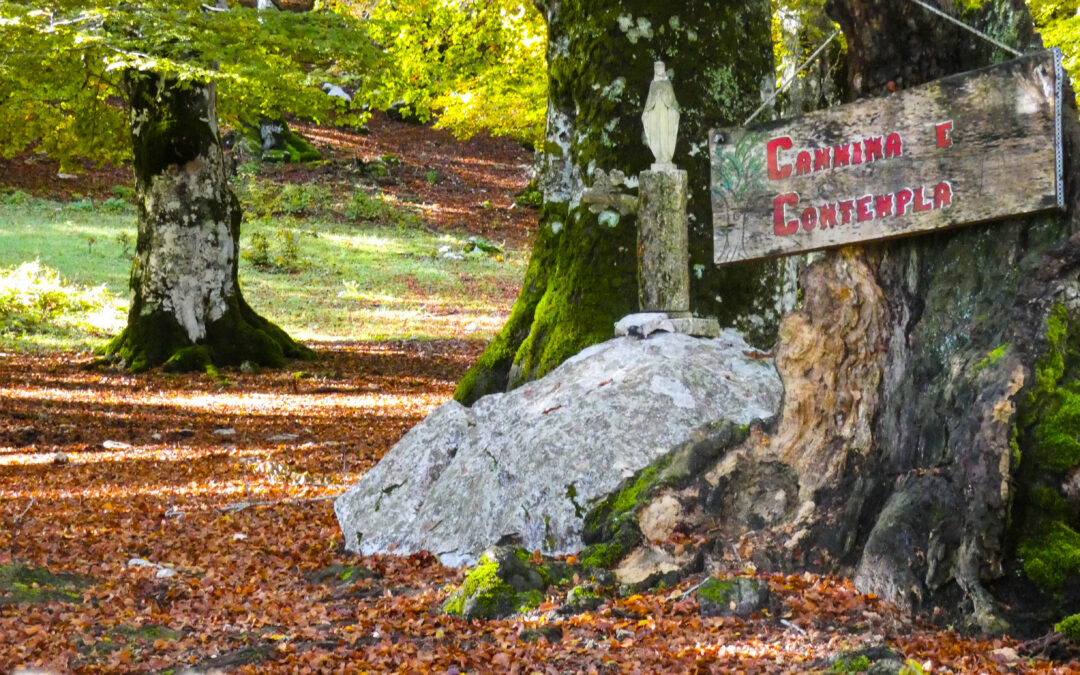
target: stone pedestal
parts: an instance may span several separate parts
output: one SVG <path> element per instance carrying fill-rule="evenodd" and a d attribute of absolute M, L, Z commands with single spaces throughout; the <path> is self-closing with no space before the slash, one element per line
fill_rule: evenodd
<path fill-rule="evenodd" d="M 689 311 L 689 283 L 687 197 L 687 173 L 681 170 L 643 171 L 639 177 L 639 190 L 638 249 L 639 267 L 638 272 L 640 312 L 684 313 Z"/>

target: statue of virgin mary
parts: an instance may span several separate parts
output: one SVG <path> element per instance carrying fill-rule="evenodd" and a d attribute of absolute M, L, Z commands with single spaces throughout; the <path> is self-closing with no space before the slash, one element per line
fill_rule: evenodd
<path fill-rule="evenodd" d="M 672 159 L 674 153 L 680 115 L 672 84 L 667 76 L 665 64 L 661 60 L 654 63 L 654 78 L 650 86 L 642 118 L 647 143 L 657 162 L 652 165 L 652 170 L 671 170 L 675 168 Z"/>

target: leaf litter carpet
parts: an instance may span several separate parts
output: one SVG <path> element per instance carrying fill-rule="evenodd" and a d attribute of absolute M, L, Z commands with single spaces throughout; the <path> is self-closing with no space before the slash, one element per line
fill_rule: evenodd
<path fill-rule="evenodd" d="M 766 577 L 782 609 L 748 619 L 700 617 L 689 580 L 678 588 L 608 600 L 595 612 L 571 616 L 556 613 L 564 598 L 554 590 L 538 611 L 519 619 L 470 623 L 439 614 L 447 586 L 461 581 L 462 571 L 443 567 L 429 555 L 359 557 L 345 553 L 330 500 L 379 459 L 405 431 L 446 398 L 482 346 L 470 341 L 325 344 L 304 372 L 229 373 L 215 380 L 204 375 L 128 374 L 93 366 L 90 357 L 0 354 L 0 570 L 20 564 L 80 578 L 81 584 L 65 586 L 53 578 L 0 590 L 0 668 L 41 667 L 56 673 L 156 673 L 189 669 L 234 673 L 483 672 L 533 673 L 802 672 L 828 668 L 828 658 L 843 650 L 886 643 L 932 672 L 1049 672 L 1052 664 L 1020 658 L 1014 641 L 970 639 L 912 622 L 879 600 L 857 594 L 848 581 L 810 575 Z"/>
<path fill-rule="evenodd" d="M 858 594 L 847 580 L 810 575 L 766 576 L 778 609 L 745 619 L 700 616 L 691 578 L 680 586 L 628 597 L 609 597 L 596 611 L 575 615 L 559 613 L 567 589 L 553 589 L 538 610 L 517 619 L 470 623 L 440 614 L 447 587 L 460 582 L 463 571 L 444 568 L 430 555 L 360 557 L 346 554 L 330 501 L 369 468 L 416 422 L 451 395 L 455 384 L 483 347 L 471 340 L 315 344 L 317 360 L 255 375 L 228 370 L 217 379 L 202 375 L 129 374 L 93 366 L 89 356 L 0 354 L 0 674 L 37 667 L 51 673 L 706 673 L 779 673 L 824 671 L 839 652 L 885 644 L 929 673 L 1080 672 L 1080 666 L 1042 661 L 1038 644 L 969 638 L 910 619 L 875 598 Z M 505 140 L 478 138 L 462 145 L 443 133 L 375 117 L 367 137 L 334 129 L 302 128 L 330 157 L 325 165 L 271 167 L 267 177 L 282 182 L 341 182 L 341 167 L 393 152 L 404 167 L 381 187 L 421 211 L 430 227 L 476 234 L 524 246 L 530 240 L 536 216 L 514 206 L 512 194 L 524 187 L 528 154 Z M 113 185 L 131 180 L 130 169 L 94 169 L 76 177 L 57 177 L 55 164 L 36 156 L 0 162 L 0 184 L 55 198 L 108 197 Z"/>

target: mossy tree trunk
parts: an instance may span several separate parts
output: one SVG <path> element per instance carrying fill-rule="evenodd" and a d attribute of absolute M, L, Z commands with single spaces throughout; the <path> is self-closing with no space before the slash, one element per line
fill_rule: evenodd
<path fill-rule="evenodd" d="M 873 270 L 886 305 L 883 314 L 889 335 L 881 363 L 881 385 L 868 464 L 889 479 L 898 476 L 903 480 L 878 486 L 885 500 L 881 514 L 870 530 L 857 578 L 865 589 L 900 592 L 913 607 L 943 602 L 951 588 L 959 588 L 974 624 L 986 630 L 1003 628 L 1001 607 L 989 588 L 1002 585 L 1016 560 L 1009 554 L 1010 509 L 1023 513 L 1028 489 L 1016 480 L 1022 453 L 1017 445 L 1016 407 L 1025 401 L 1045 345 L 1047 319 L 1076 271 L 1047 274 L 1046 261 L 1059 257 L 1076 227 L 1074 206 L 1067 216 L 1038 216 L 976 226 L 869 248 L 859 256 Z M 849 37 L 848 82 L 855 96 L 874 96 L 1011 58 L 1008 54 L 912 3 L 881 0 L 831 0 L 827 8 Z M 1024 53 L 1042 48 L 1023 0 L 995 0 L 958 17 Z M 1074 144 L 1076 112 L 1070 101 L 1065 116 Z M 1069 204 L 1078 197 L 1073 179 Z M 921 554 L 926 562 L 912 564 Z M 862 493 L 872 503 L 871 490 Z"/>
<path fill-rule="evenodd" d="M 640 117 L 656 60 L 665 61 L 682 112 L 674 162 L 689 173 L 691 304 L 696 315 L 717 315 L 723 324 L 740 326 L 764 347 L 772 343 L 779 315 L 776 296 L 783 277 L 783 263 L 754 263 L 717 269 L 713 262 L 707 135 L 708 127 L 743 123 L 773 85 L 773 58 L 769 35 L 770 5 L 764 0 L 722 3 L 674 3 L 663 0 L 548 0 L 537 3 L 548 22 L 548 117 L 542 183 L 544 197 L 539 230 L 521 293 L 505 326 L 457 388 L 456 399 L 469 404 L 486 393 L 501 391 L 541 376 L 588 345 L 611 338 L 615 320 L 638 309 L 635 217 L 612 210 L 596 214 L 582 200 L 584 189 L 594 185 L 601 170 L 608 175 L 616 169 L 632 179 L 623 191 L 636 194 L 636 176 L 654 161 L 644 142 Z"/>
<path fill-rule="evenodd" d="M 1076 259 L 1070 237 L 1076 230 L 1077 173 L 1073 167 L 1068 189 L 1069 213 L 1026 217 L 827 253 L 802 274 L 804 305 L 782 325 L 778 362 L 787 392 L 783 417 L 771 441 L 775 451 L 797 468 L 803 510 L 793 525 L 798 545 L 787 549 L 814 567 L 853 573 L 860 588 L 914 609 L 940 608 L 941 615 L 991 632 L 1007 628 L 1005 606 L 1031 592 L 1018 582 L 1015 533 L 1024 529 L 1030 492 L 1018 467 L 1031 468 L 1023 409 L 1038 386 L 1036 374 L 1048 349 L 1047 326 L 1056 306 L 1075 302 Z M 898 0 L 830 0 L 826 9 L 842 26 L 849 46 L 847 78 L 853 97 L 877 96 L 1011 58 L 998 49 L 912 3 Z M 1041 48 L 1022 0 L 997 0 L 958 15 L 964 21 L 1027 53 Z M 1076 111 L 1066 93 L 1067 152 L 1077 156 Z M 1080 556 L 1070 564 L 1080 571 Z"/>
<path fill-rule="evenodd" d="M 179 80 L 154 73 L 132 71 L 127 74 L 139 214 L 137 248 L 131 276 L 133 298 L 126 329 L 108 345 L 108 353 L 118 355 L 130 369 L 137 371 L 163 364 L 167 369 L 186 370 L 202 368 L 209 364 L 232 365 L 248 361 L 267 366 L 280 366 L 287 357 L 304 357 L 311 353 L 273 324 L 256 314 L 244 301 L 237 280 L 238 246 L 241 212 L 238 200 L 228 187 L 224 159 L 216 122 L 215 89 L 211 84 Z"/>
<path fill-rule="evenodd" d="M 1080 593 L 1080 202 L 1080 126 L 1072 92 L 1066 87 L 1061 101 L 1065 132 L 1065 210 L 824 252 L 801 272 L 802 306 L 781 321 L 775 362 L 786 389 L 781 414 L 773 425 L 752 430 L 749 438 L 693 477 L 690 485 L 659 489 L 652 499 L 678 499 L 685 523 L 709 542 L 701 550 L 721 566 L 733 551 L 767 569 L 807 569 L 854 576 L 857 588 L 948 623 L 986 631 L 1039 632 L 1076 609 Z M 906 0 L 831 0 L 826 7 L 842 26 L 850 48 L 848 80 L 854 96 L 887 96 L 891 91 L 1004 60 L 999 50 Z M 1025 53 L 1041 49 L 1022 0 L 995 0 L 961 14 L 964 21 Z"/>

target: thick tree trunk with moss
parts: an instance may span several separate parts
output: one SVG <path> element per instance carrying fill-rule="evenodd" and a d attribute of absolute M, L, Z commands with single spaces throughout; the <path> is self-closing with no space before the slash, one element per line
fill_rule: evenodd
<path fill-rule="evenodd" d="M 1036 385 L 1035 375 L 1048 348 L 1046 328 L 1054 307 L 1074 294 L 1075 263 L 1067 249 L 1076 227 L 1076 176 L 1070 182 L 1068 215 L 1034 216 L 870 247 L 855 256 L 871 270 L 881 293 L 878 303 L 885 331 L 879 363 L 879 399 L 865 412 L 874 415 L 869 441 L 853 469 L 883 477 L 876 487 L 857 480 L 853 496 L 869 506 L 884 501 L 873 525 L 850 533 L 868 538 L 855 575 L 862 589 L 900 597 L 908 606 L 924 608 L 947 604 L 957 595 L 973 623 L 984 629 L 1003 628 L 1005 613 L 991 590 L 997 585 L 999 595 L 1013 593 L 1008 582 L 1016 579 L 1015 534 L 1029 528 L 1030 476 L 1036 463 L 1024 450 L 1031 443 L 1018 423 Z M 827 8 L 849 37 L 848 81 L 855 95 L 883 95 L 950 74 L 999 62 L 1012 56 L 911 3 L 857 0 L 832 0 Z M 1022 0 L 996 0 L 958 17 L 1025 53 L 1042 49 Z M 1075 149 L 1077 112 L 1068 93 L 1065 116 L 1070 145 Z M 821 264 L 838 264 L 835 254 Z"/>
<path fill-rule="evenodd" d="M 888 242 L 827 251 L 801 273 L 802 306 L 781 322 L 776 361 L 786 391 L 781 416 L 772 428 L 753 430 L 748 440 L 682 484 L 659 488 L 654 500 L 675 498 L 683 510 L 681 522 L 711 540 L 702 550 L 721 566 L 734 552 L 764 568 L 808 569 L 854 576 L 858 588 L 947 622 L 993 632 L 1042 630 L 1075 609 L 1080 592 L 1080 265 L 1080 128 L 1072 91 L 1066 86 L 1062 101 L 1065 126 L 1066 211 L 969 226 Z M 1005 59 L 997 49 L 910 2 L 899 0 L 831 0 L 827 8 L 843 27 L 850 47 L 848 80 L 855 96 L 886 96 L 892 91 Z M 965 12 L 961 19 L 1026 53 L 1040 49 L 1023 1 L 997 0 Z M 663 549 L 663 540 L 642 545 Z"/>
<path fill-rule="evenodd" d="M 539 231 L 522 291 L 506 325 L 458 387 L 455 398 L 469 404 L 484 394 L 504 390 L 540 376 L 585 347 L 613 336 L 613 322 L 638 308 L 635 216 L 612 209 L 594 214 L 581 196 L 603 174 L 620 171 L 631 179 L 621 190 L 636 195 L 636 176 L 654 161 L 644 142 L 641 115 L 656 59 L 666 63 L 682 113 L 674 162 L 689 173 L 691 304 L 696 315 L 717 315 L 723 325 L 735 325 L 748 332 L 755 343 L 768 347 L 775 337 L 784 263 L 754 263 L 718 269 L 713 264 L 707 133 L 709 126 L 739 124 L 762 102 L 762 92 L 771 90 L 774 75 L 769 33 L 770 4 L 764 0 L 724 3 L 674 3 L 663 0 L 552 0 L 538 3 L 549 25 L 548 116 L 542 184 L 544 195 Z"/>
<path fill-rule="evenodd" d="M 137 247 L 131 278 L 133 297 L 126 330 L 109 344 L 108 353 L 117 355 L 134 371 L 164 364 L 167 369 L 182 370 L 200 369 L 208 365 L 233 365 L 248 361 L 267 366 L 280 366 L 287 357 L 305 357 L 311 352 L 257 314 L 244 301 L 237 280 L 238 247 L 241 213 L 238 201 L 229 188 L 216 120 L 214 86 L 197 82 L 185 82 L 152 73 L 133 72 L 128 74 L 139 221 Z"/>

